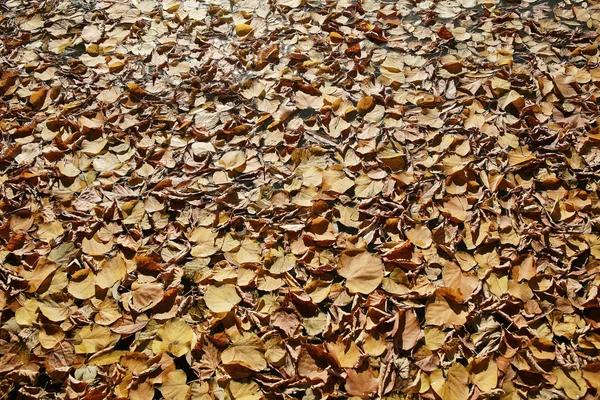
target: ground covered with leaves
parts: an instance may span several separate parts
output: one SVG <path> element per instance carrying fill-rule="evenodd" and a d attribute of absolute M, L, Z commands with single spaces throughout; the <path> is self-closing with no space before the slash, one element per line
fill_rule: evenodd
<path fill-rule="evenodd" d="M 359 398 L 464 400 L 471 399 L 597 399 L 600 395 L 600 209 L 599 52 L 600 5 L 595 1 L 510 2 L 491 0 L 409 1 L 219 0 L 45 1 L 8 0 L 0 2 L 0 392 L 2 398 L 61 399 L 336 399 Z"/>

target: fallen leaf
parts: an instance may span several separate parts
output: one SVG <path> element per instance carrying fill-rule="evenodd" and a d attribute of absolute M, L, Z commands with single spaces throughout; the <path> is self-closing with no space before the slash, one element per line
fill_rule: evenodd
<path fill-rule="evenodd" d="M 442 375 L 442 371 L 438 369 L 433 372 L 430 377 L 431 381 L 431 386 L 442 400 L 458 400 L 462 399 L 467 400 L 469 397 L 469 376 L 465 367 L 455 361 L 448 370 L 445 377 Z"/>
<path fill-rule="evenodd" d="M 169 353 L 176 357 L 180 357 L 188 353 L 196 343 L 196 337 L 191 327 L 181 318 L 175 318 L 169 320 L 158 329 L 155 340 L 152 343 L 152 351 L 156 354 L 165 353 Z M 178 377 L 174 377 L 175 381 L 179 381 Z"/>
<path fill-rule="evenodd" d="M 350 292 L 368 294 L 375 290 L 382 281 L 384 274 L 384 266 L 380 259 L 367 252 L 361 252 L 357 254 L 345 253 L 340 257 L 338 271 L 339 275 L 346 279 L 346 286 Z"/>
<path fill-rule="evenodd" d="M 235 286 L 230 284 L 226 284 L 219 286 L 209 286 L 204 294 L 203 298 L 207 306 L 211 311 L 219 313 L 231 311 L 233 307 L 241 301 L 241 299 L 238 295 Z"/>

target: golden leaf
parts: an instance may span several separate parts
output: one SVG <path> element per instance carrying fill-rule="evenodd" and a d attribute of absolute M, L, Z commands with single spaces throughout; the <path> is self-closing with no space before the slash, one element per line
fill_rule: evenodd
<path fill-rule="evenodd" d="M 229 312 L 237 304 L 242 300 L 238 295 L 235 286 L 231 284 L 225 284 L 220 286 L 209 286 L 204 294 L 203 298 L 208 308 L 212 311 L 218 313 Z"/>
<path fill-rule="evenodd" d="M 436 293 L 427 303 L 425 313 L 425 320 L 428 325 L 450 327 L 454 325 L 463 325 L 467 319 L 468 312 L 451 300 L 447 300 L 444 296 Z"/>
<path fill-rule="evenodd" d="M 250 25 L 243 23 L 235 26 L 235 31 L 238 36 L 246 36 L 253 32 L 253 28 Z"/>
<path fill-rule="evenodd" d="M 186 354 L 195 346 L 196 340 L 196 336 L 190 326 L 181 318 L 175 318 L 169 320 L 157 330 L 157 336 L 152 343 L 152 351 L 156 354 L 165 353 L 167 352 L 176 357 L 180 357 Z"/>
<path fill-rule="evenodd" d="M 109 253 L 113 246 L 113 241 L 111 240 L 106 243 L 103 242 L 94 238 L 90 239 L 84 238 L 82 241 L 82 246 L 83 252 L 89 255 L 94 256 L 104 256 Z"/>
<path fill-rule="evenodd" d="M 378 386 L 378 380 L 376 374 L 369 367 L 363 371 L 359 372 L 354 369 L 347 369 L 347 375 L 345 384 L 346 392 L 351 395 L 363 398 L 369 397 L 377 392 Z"/>
<path fill-rule="evenodd" d="M 258 336 L 252 333 L 245 332 L 241 334 L 235 334 L 232 338 L 232 345 L 223 351 L 221 357 L 223 364 L 234 366 L 239 365 L 254 371 L 259 371 L 264 370 L 267 366 L 264 354 L 264 344 Z"/>
<path fill-rule="evenodd" d="M 468 400 L 469 396 L 469 376 L 465 367 L 455 361 L 447 371 L 445 378 L 440 369 L 435 370 L 430 376 L 431 382 L 431 386 L 435 392 L 439 395 L 442 400 Z"/>
<path fill-rule="evenodd" d="M 77 331 L 75 335 L 75 350 L 77 354 L 87 354 L 96 352 L 106 348 L 118 340 L 118 335 L 114 335 L 107 327 L 95 325 L 88 325 Z"/>
<path fill-rule="evenodd" d="M 359 293 L 368 294 L 374 291 L 383 280 L 384 272 L 384 266 L 379 257 L 377 257 L 367 252 L 361 252 L 357 254 L 347 253 L 342 254 L 338 266 L 338 274 L 346 279 L 346 286 L 351 293 Z"/>
<path fill-rule="evenodd" d="M 425 225 L 419 225 L 414 228 L 412 228 L 405 233 L 409 241 L 416 246 L 422 248 L 428 248 L 433 243 L 432 232 Z"/>
<path fill-rule="evenodd" d="M 233 400 L 260 400 L 264 398 L 263 393 L 262 393 L 258 384 L 252 381 L 242 382 L 231 380 L 228 386 L 228 390 Z"/>
<path fill-rule="evenodd" d="M 95 293 L 95 289 L 94 284 L 95 280 L 95 276 L 90 269 L 82 269 L 73 274 L 68 285 L 68 291 L 71 295 L 77 299 L 83 300 L 91 298 Z"/>
<path fill-rule="evenodd" d="M 469 365 L 469 371 L 471 378 L 471 382 L 479 387 L 482 392 L 488 392 L 495 388 L 498 383 L 498 368 L 496 363 L 490 356 L 482 359 L 474 358 Z"/>
<path fill-rule="evenodd" d="M 232 151 L 224 154 L 219 161 L 219 164 L 223 166 L 227 171 L 236 171 L 240 172 L 244 170 L 246 163 L 246 154 L 242 151 Z"/>
<path fill-rule="evenodd" d="M 176 370 L 168 373 L 166 377 L 163 381 L 161 387 L 160 385 L 160 390 L 165 400 L 183 400 L 187 399 L 190 388 L 186 383 L 187 381 L 187 377 L 185 372 L 181 370 Z"/>
<path fill-rule="evenodd" d="M 35 91 L 30 97 L 29 102 L 37 109 L 41 109 L 43 106 L 45 102 L 48 91 L 49 90 L 45 88 Z"/>
<path fill-rule="evenodd" d="M 95 284 L 102 289 L 106 289 L 111 287 L 117 282 L 123 279 L 127 273 L 127 269 L 125 261 L 120 252 L 115 256 L 106 261 L 103 261 L 100 268 L 95 280 Z"/>
<path fill-rule="evenodd" d="M 569 399 L 578 399 L 584 396 L 587 391 L 587 384 L 583 378 L 581 370 L 568 370 L 561 368 L 557 368 L 552 371 L 557 378 L 555 385 L 556 389 L 562 389 Z"/>
<path fill-rule="evenodd" d="M 369 112 L 374 108 L 375 104 L 374 98 L 371 96 L 366 96 L 361 99 L 357 104 L 357 111 L 361 114 L 365 114 Z"/>
<path fill-rule="evenodd" d="M 326 342 L 326 347 L 328 351 L 335 359 L 340 367 L 345 368 L 354 368 L 359 361 L 361 356 L 361 353 L 358 347 L 354 342 L 349 340 L 345 340 L 338 336 L 337 341 L 333 342 Z"/>
<path fill-rule="evenodd" d="M 452 288 L 458 290 L 460 293 L 462 301 L 464 301 L 471 297 L 472 294 L 479 285 L 479 279 L 471 273 L 464 273 L 461 268 L 452 262 L 447 262 L 443 269 L 443 281 L 446 287 Z"/>

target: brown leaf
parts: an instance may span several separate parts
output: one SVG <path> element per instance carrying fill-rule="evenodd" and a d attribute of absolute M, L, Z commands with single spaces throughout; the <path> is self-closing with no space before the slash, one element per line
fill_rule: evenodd
<path fill-rule="evenodd" d="M 467 319 L 467 311 L 465 310 L 454 301 L 445 297 L 437 292 L 427 303 L 425 311 L 425 321 L 429 325 L 449 327 L 453 325 L 463 325 Z"/>
<path fill-rule="evenodd" d="M 360 293 L 369 294 L 377 288 L 383 279 L 384 273 L 384 269 L 383 264 L 379 258 L 374 256 L 367 252 L 362 252 L 358 253 L 346 253 L 341 256 L 339 263 L 338 272 L 342 277 L 346 278 L 346 286 L 351 293 Z"/>
<path fill-rule="evenodd" d="M 358 112 L 362 115 L 366 114 L 372 110 L 374 110 L 373 109 L 375 105 L 375 99 L 371 96 L 366 96 L 359 100 L 359 101 L 356 108 Z"/>
<path fill-rule="evenodd" d="M 40 109 L 44 106 L 47 94 L 48 94 L 48 89 L 44 88 L 43 88 L 34 92 L 30 97 L 29 101 L 33 106 L 36 109 Z"/>
<path fill-rule="evenodd" d="M 347 372 L 345 387 L 347 393 L 353 396 L 357 396 L 361 398 L 369 398 L 371 395 L 376 393 L 378 388 L 378 380 L 373 371 L 368 368 L 360 372 L 354 369 L 348 369 Z"/>

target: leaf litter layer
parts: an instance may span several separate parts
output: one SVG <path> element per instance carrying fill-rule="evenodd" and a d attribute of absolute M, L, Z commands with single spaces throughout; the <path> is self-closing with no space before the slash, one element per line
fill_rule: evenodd
<path fill-rule="evenodd" d="M 0 392 L 14 398 L 316 399 L 375 398 L 398 399 L 595 399 L 600 395 L 599 204 L 600 135 L 598 124 L 600 6 L 598 2 L 414 1 L 152 1 L 7 0 L 0 5 L 0 187 Z"/>

